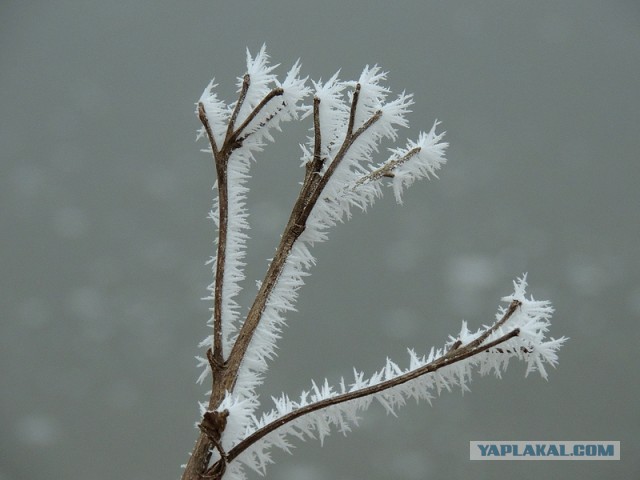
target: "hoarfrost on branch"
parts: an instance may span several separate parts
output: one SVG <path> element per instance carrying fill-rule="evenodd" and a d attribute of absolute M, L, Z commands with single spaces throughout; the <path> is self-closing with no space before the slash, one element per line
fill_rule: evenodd
<path fill-rule="evenodd" d="M 368 379 L 358 370 L 335 386 L 326 381 L 312 381 L 309 389 L 292 398 L 287 393 L 272 399 L 272 406 L 262 406 L 257 394 L 286 323 L 286 313 L 295 310 L 298 293 L 316 260 L 311 252 L 315 243 L 327 240 L 330 227 L 351 217 L 353 209 L 366 210 L 389 186 L 399 204 L 404 190 L 418 180 L 432 177 L 446 163 L 444 133 L 437 131 L 438 122 L 402 147 L 391 148 L 385 159 L 378 149 L 383 140 L 397 141 L 399 128 L 408 128 L 407 115 L 414 99 L 404 92 L 394 97 L 384 84 L 387 74 L 379 66 L 366 66 L 356 81 L 342 81 L 337 73 L 324 82 L 301 77 L 299 60 L 280 82 L 264 47 L 254 57 L 247 51 L 247 73 L 238 79 L 238 99 L 230 104 L 219 99 L 212 79 L 197 103 L 196 113 L 203 125 L 197 137 L 207 138 L 216 169 L 216 196 L 210 216 L 217 229 L 216 252 L 210 261 L 214 280 L 208 288 L 210 293 L 212 334 L 202 342 L 208 353 L 198 361 L 203 370 L 199 383 L 212 373 L 212 386 L 208 401 L 201 404 L 200 435 L 183 473 L 183 479 L 218 478 L 243 479 L 247 467 L 264 475 L 274 446 L 289 452 L 295 439 L 317 438 L 321 441 L 333 431 L 346 433 L 357 424 L 360 413 L 376 402 L 392 415 L 410 399 L 431 401 L 436 396 L 455 387 L 467 392 L 472 373 L 501 375 L 512 358 L 526 363 L 526 374 L 536 371 L 546 380 L 546 365 L 556 366 L 558 350 L 567 339 L 546 338 L 553 309 L 548 302 L 526 297 L 526 274 L 514 282 L 514 293 L 502 299 L 506 304 L 498 309 L 495 321 L 472 332 L 466 324 L 442 346 L 420 354 L 410 350 L 403 366 L 389 359 Z M 248 223 L 247 196 L 251 164 L 285 122 L 313 118 L 308 140 L 301 146 L 301 163 L 304 170 L 301 188 L 275 254 L 246 315 L 242 315 L 237 300 L 244 277 Z"/>

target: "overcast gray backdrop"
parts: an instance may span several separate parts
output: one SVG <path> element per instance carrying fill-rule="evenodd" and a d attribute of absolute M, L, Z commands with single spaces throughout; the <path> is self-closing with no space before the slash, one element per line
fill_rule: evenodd
<path fill-rule="evenodd" d="M 310 78 L 327 78 L 341 67 L 343 79 L 357 76 L 364 64 L 382 64 L 394 91 L 415 91 L 412 138 L 439 118 L 451 147 L 439 180 L 414 185 L 399 208 L 390 194 L 367 213 L 333 230 L 331 241 L 316 248 L 318 262 L 283 339 L 262 396 L 305 389 L 311 378 L 336 380 L 355 366 L 369 373 L 381 366 L 387 355 L 403 363 L 407 346 L 422 351 L 443 343 L 465 318 L 473 329 L 491 320 L 500 297 L 511 292 L 511 280 L 527 270 L 533 296 L 552 300 L 557 309 L 551 335 L 571 337 L 547 383 L 535 375 L 525 380 L 523 365 L 513 363 L 503 380 L 475 377 L 470 394 L 447 393 L 433 403 L 403 408 L 398 420 L 373 407 L 353 434 L 301 445 L 293 456 L 277 453 L 268 478 L 317 480 L 473 478 L 477 479 L 536 478 L 599 479 L 639 478 L 638 350 L 640 315 L 639 184 L 640 119 L 640 5 L 635 1 L 335 1 L 4 1 L 0 9 L 0 416 L 0 479 L 176 479 L 196 436 L 197 403 L 207 389 L 195 385 L 197 344 L 206 334 L 207 303 L 200 300 L 212 275 L 203 264 L 212 252 L 213 225 L 204 218 L 210 208 L 214 170 L 210 158 L 198 150 L 194 103 L 213 75 L 224 98 L 233 98 L 236 77 L 244 72 L 245 46 L 255 52 L 265 41 L 282 74 L 299 56 Z M 251 279 L 262 275 L 301 179 L 298 144 L 304 140 L 309 123 L 287 128 L 259 159 L 251 185 L 252 238 L 248 260 Z M 469 440 L 621 440 L 621 462 L 469 462 Z M 241 299 L 246 302 L 254 290 L 252 279 Z"/>

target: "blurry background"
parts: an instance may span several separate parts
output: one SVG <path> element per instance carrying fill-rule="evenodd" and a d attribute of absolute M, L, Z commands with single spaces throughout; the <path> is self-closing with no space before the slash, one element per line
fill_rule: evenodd
<path fill-rule="evenodd" d="M 4 1 L 0 7 L 0 406 L 0 480 L 177 478 L 196 437 L 197 404 L 207 388 L 195 385 L 197 344 L 207 333 L 208 304 L 201 300 L 212 277 L 204 262 L 213 252 L 213 224 L 205 219 L 212 201 L 213 163 L 194 141 L 198 126 L 193 105 L 213 75 L 223 98 L 235 99 L 235 78 L 244 73 L 245 47 L 255 53 L 264 41 L 283 74 L 299 56 L 309 77 L 326 79 L 340 67 L 342 78 L 355 78 L 365 64 L 382 64 L 394 92 L 415 92 L 410 139 L 439 119 L 451 145 L 440 179 L 414 185 L 400 208 L 389 194 L 368 212 L 333 230 L 331 242 L 317 246 L 318 265 L 310 277 L 271 370 L 263 396 L 306 389 L 311 378 L 336 380 L 355 366 L 369 373 L 382 366 L 386 355 L 404 365 L 407 346 L 423 352 L 444 342 L 466 318 L 474 329 L 492 319 L 500 297 L 512 291 L 511 280 L 527 271 L 533 296 L 552 300 L 556 309 L 551 336 L 571 336 L 547 382 L 534 375 L 524 380 L 524 365 L 513 363 L 503 380 L 475 377 L 470 394 L 447 393 L 433 403 L 407 406 L 396 420 L 373 406 L 353 434 L 300 445 L 292 458 L 277 451 L 269 479 L 324 479 L 549 478 L 586 479 L 639 478 L 638 341 L 640 337 L 640 193 L 640 7 L 636 1 L 369 1 L 107 1 Z M 302 178 L 298 149 L 310 122 L 287 128 L 256 163 L 250 198 L 252 229 L 245 303 L 265 269 Z M 469 440 L 621 440 L 621 462 L 469 462 Z"/>

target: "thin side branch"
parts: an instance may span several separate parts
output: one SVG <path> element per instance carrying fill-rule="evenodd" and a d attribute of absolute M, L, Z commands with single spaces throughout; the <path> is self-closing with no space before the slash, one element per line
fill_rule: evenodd
<path fill-rule="evenodd" d="M 320 118 L 320 105 L 321 101 L 318 97 L 314 97 L 313 104 L 314 137 L 314 145 L 313 158 L 306 164 L 306 175 L 305 182 L 312 180 L 310 176 L 318 176 L 324 164 L 324 159 L 322 156 L 322 147 L 321 142 L 322 140 Z"/>
<path fill-rule="evenodd" d="M 213 154 L 218 181 L 217 185 L 219 197 L 219 225 L 214 288 L 214 319 L 213 350 L 210 361 L 214 375 L 218 374 L 223 361 L 222 344 L 222 291 L 226 253 L 227 235 L 228 211 L 227 170 L 228 153 L 224 145 L 221 151 L 217 147 L 213 133 L 203 104 L 199 103 L 198 108 L 199 117 L 205 129 Z M 243 94 L 237 103 L 241 102 Z"/>
<path fill-rule="evenodd" d="M 227 173 L 227 164 L 228 156 L 220 154 L 216 156 L 216 167 L 218 182 L 219 224 L 214 293 L 214 335 L 213 358 L 216 364 L 212 366 L 214 381 L 224 360 L 223 356 L 222 337 L 222 313 L 223 295 L 224 275 L 226 258 L 228 223 L 228 196 Z"/>
<path fill-rule="evenodd" d="M 226 138 L 229 139 L 233 133 L 237 117 L 246 97 L 250 84 L 250 74 L 245 74 L 243 78 L 243 83 L 241 89 L 240 95 L 230 118 L 226 134 Z"/>
<path fill-rule="evenodd" d="M 320 101 L 319 97 L 314 97 L 313 109 L 314 129 L 314 146 L 313 161 L 316 165 L 322 163 L 321 154 L 321 129 L 319 113 Z"/>
<path fill-rule="evenodd" d="M 352 140 L 355 141 L 358 137 L 372 126 L 382 116 L 382 112 L 383 111 L 379 110 L 366 121 L 357 131 L 352 134 Z"/>
<path fill-rule="evenodd" d="M 361 185 L 378 180 L 384 177 L 391 178 L 395 177 L 394 170 L 399 166 L 407 162 L 421 151 L 421 147 L 416 147 L 411 150 L 401 157 L 390 161 L 367 175 L 362 177 L 355 182 L 354 189 Z"/>
<path fill-rule="evenodd" d="M 213 132 L 210 125 L 203 103 L 198 103 L 198 116 L 200 120 L 204 127 L 215 158 L 215 155 L 217 155 L 218 149 Z"/>
<path fill-rule="evenodd" d="M 360 93 L 361 89 L 361 84 L 357 83 L 353 93 L 350 111 L 349 121 L 347 129 L 346 138 L 348 138 L 352 135 L 355 122 L 355 116 Z"/>
<path fill-rule="evenodd" d="M 275 430 L 303 416 L 328 407 L 372 395 L 408 382 L 429 373 L 432 373 L 440 369 L 481 353 L 497 346 L 520 334 L 520 330 L 517 328 L 486 344 L 481 344 L 488 336 L 507 321 L 521 304 L 517 301 L 513 301 L 501 319 L 477 339 L 460 348 L 460 342 L 458 348 L 452 349 L 437 359 L 421 367 L 394 378 L 369 387 L 335 396 L 307 405 L 287 414 L 258 430 L 240 442 L 227 453 L 226 461 L 231 462 L 250 446 Z M 211 467 L 212 471 L 217 468 L 215 464 Z"/>
<path fill-rule="evenodd" d="M 243 123 L 238 128 L 229 138 L 229 143 L 235 147 L 236 143 L 241 139 L 242 132 L 247 128 L 249 124 L 253 121 L 263 108 L 275 97 L 283 95 L 284 91 L 282 88 L 275 88 L 267 94 L 247 117 Z M 246 136 L 242 138 L 243 140 Z"/>
<path fill-rule="evenodd" d="M 324 165 L 326 158 L 322 157 L 322 141 L 320 117 L 320 105 L 321 101 L 318 97 L 314 97 L 313 111 L 314 129 L 314 145 L 313 158 L 307 162 L 305 178 L 299 197 L 306 199 L 308 204 L 309 193 L 314 191 L 317 187 L 321 179 L 320 173 Z M 297 216 L 302 210 L 294 208 Z M 295 207 L 299 207 L 296 203 Z"/>
<path fill-rule="evenodd" d="M 505 324 L 508 320 L 522 304 L 519 300 L 513 300 L 499 321 L 494 324 L 481 335 L 473 341 L 468 344 L 465 348 L 472 349 L 476 348 L 479 346 L 492 334 L 498 330 L 501 326 Z"/>

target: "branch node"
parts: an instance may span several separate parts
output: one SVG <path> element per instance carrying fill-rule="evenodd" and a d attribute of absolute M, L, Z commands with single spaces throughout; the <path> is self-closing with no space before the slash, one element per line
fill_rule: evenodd
<path fill-rule="evenodd" d="M 228 461 L 228 456 L 221 444 L 221 437 L 223 432 L 226 427 L 229 411 L 225 409 L 221 412 L 217 411 L 211 411 L 204 413 L 202 422 L 199 425 L 200 430 L 206 435 L 218 452 L 220 456 L 219 460 L 200 477 L 203 478 L 218 480 L 222 478 L 225 472 Z"/>
<path fill-rule="evenodd" d="M 218 411 L 209 411 L 204 413 L 202 422 L 199 425 L 200 430 L 203 431 L 214 444 L 219 442 L 227 423 L 227 418 L 230 412 L 226 409 L 220 412 Z"/>
<path fill-rule="evenodd" d="M 206 353 L 209 364 L 214 375 L 224 369 L 225 363 L 222 357 L 221 352 L 214 352 L 210 347 Z"/>

